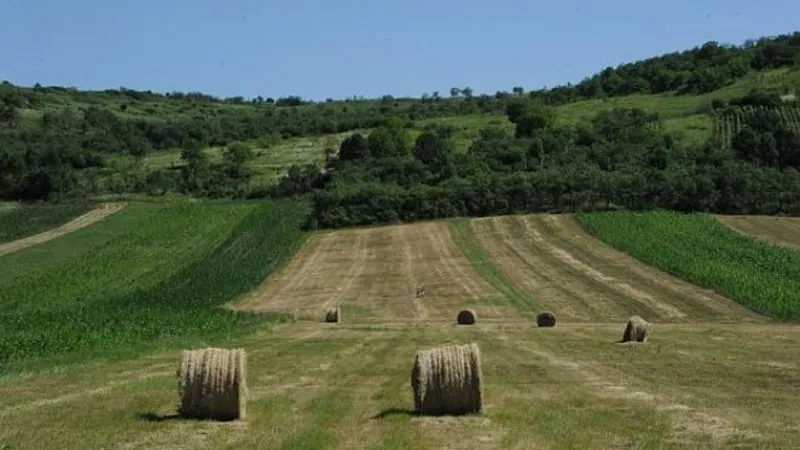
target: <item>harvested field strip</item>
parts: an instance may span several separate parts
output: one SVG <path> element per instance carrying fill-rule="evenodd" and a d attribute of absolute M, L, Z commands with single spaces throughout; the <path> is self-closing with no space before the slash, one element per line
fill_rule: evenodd
<path fill-rule="evenodd" d="M 93 210 L 57 228 L 36 235 L 2 244 L 0 244 L 0 256 L 10 253 L 16 252 L 24 249 L 62 236 L 95 223 L 125 207 L 125 203 L 115 203 L 111 204 L 105 204 L 101 207 Z"/>
<path fill-rule="evenodd" d="M 563 255 L 568 252 L 567 261 L 583 268 L 589 276 L 605 281 L 624 298 L 638 302 L 658 311 L 657 317 L 677 319 L 722 321 L 763 320 L 761 316 L 727 298 L 682 280 L 641 262 L 631 256 L 619 251 L 592 237 L 569 215 L 548 215 L 546 216 L 529 216 L 525 219 L 528 227 L 537 222 L 536 228 L 546 238 L 547 242 Z M 629 309 L 623 318 L 636 313 L 636 309 Z"/>
<path fill-rule="evenodd" d="M 399 326 L 395 329 L 371 329 L 346 323 L 334 328 L 308 323 L 277 325 L 272 331 L 244 337 L 235 344 L 247 349 L 251 395 L 247 422 L 224 424 L 175 420 L 153 423 L 148 420 L 175 412 L 176 376 L 161 369 L 164 363 L 177 367 L 179 351 L 142 359 L 123 363 L 131 383 L 114 385 L 124 379 L 116 365 L 103 364 L 76 371 L 65 394 L 57 377 L 38 376 L 0 381 L 0 394 L 19 392 L 40 393 L 1 401 L 4 407 L 15 407 L 15 413 L 1 416 L 0 441 L 18 447 L 78 449 L 90 447 L 117 448 L 337 448 L 420 449 L 457 448 L 494 449 L 517 448 L 589 449 L 624 448 L 730 448 L 738 445 L 763 448 L 789 448 L 796 444 L 796 428 L 800 415 L 793 402 L 800 393 L 792 375 L 800 365 L 793 348 L 800 344 L 800 331 L 797 327 L 747 324 L 708 325 L 659 324 L 648 345 L 614 345 L 624 324 L 585 324 L 539 330 L 521 324 L 492 330 L 476 328 Z M 485 415 L 474 417 L 414 417 L 409 414 L 412 402 L 408 373 L 416 350 L 451 343 L 461 344 L 475 341 L 481 347 L 485 400 Z"/>
<path fill-rule="evenodd" d="M 465 257 L 482 276 L 488 282 L 498 291 L 502 293 L 511 303 L 519 309 L 521 315 L 528 317 L 534 317 L 535 300 L 528 296 L 506 277 L 502 270 L 489 258 L 486 252 L 479 242 L 470 224 L 469 219 L 452 219 L 449 224 L 454 240 Z"/>
<path fill-rule="evenodd" d="M 487 280 L 494 280 L 498 287 L 518 304 L 527 299 L 535 299 L 537 309 L 552 311 L 561 322 L 580 322 L 614 320 L 623 321 L 635 314 L 660 322 L 675 322 L 703 320 L 718 321 L 763 321 L 763 317 L 725 298 L 648 266 L 630 256 L 596 240 L 566 215 L 519 215 L 452 221 L 456 230 L 467 226 L 471 234 L 460 234 L 478 241 L 480 255 L 462 243 L 463 252 L 481 268 Z"/>
<path fill-rule="evenodd" d="M 93 359 L 123 357 L 156 347 L 170 346 L 204 337 L 232 337 L 247 330 L 247 326 L 271 318 L 237 314 L 216 307 L 251 289 L 296 249 L 303 236 L 299 228 L 305 210 L 295 203 L 248 203 L 176 204 L 164 209 L 145 225 L 86 254 L 66 267 L 58 266 L 50 279 L 43 277 L 25 279 L 3 291 L 2 301 L 6 309 L 0 319 L 0 367 L 4 373 L 29 368 L 45 368 L 53 364 L 89 361 Z"/>
<path fill-rule="evenodd" d="M 578 221 L 589 231 L 603 241 L 639 259 L 703 287 L 714 290 L 746 306 L 781 319 L 800 319 L 800 252 L 767 244 L 744 236 L 728 228 L 708 215 L 690 215 L 667 212 L 647 213 L 613 212 L 615 213 L 583 214 L 577 216 Z"/>
<path fill-rule="evenodd" d="M 341 304 L 345 321 L 368 321 L 378 318 L 385 320 L 400 317 L 412 320 L 454 320 L 459 309 L 473 307 L 487 317 L 500 317 L 515 313 L 504 306 L 503 296 L 483 280 L 459 251 L 445 223 L 429 222 L 405 225 L 354 230 L 343 230 L 313 236 L 308 243 L 285 268 L 265 282 L 263 286 L 234 306 L 239 309 L 262 311 L 299 311 L 311 318 L 322 314 L 327 307 Z M 424 297 L 416 298 L 416 289 L 420 286 L 424 287 Z"/>
<path fill-rule="evenodd" d="M 800 251 L 800 218 L 794 217 L 750 216 L 742 216 L 716 215 L 715 218 L 727 226 L 744 235 L 758 239 L 769 243 L 788 247 Z"/>
<path fill-rule="evenodd" d="M 611 318 L 622 318 L 625 314 L 624 308 L 613 301 L 597 301 L 604 289 L 608 293 L 608 286 L 592 280 L 546 251 L 541 244 L 542 239 L 525 229 L 523 219 L 519 215 L 471 220 L 470 225 L 489 261 L 497 265 L 500 271 L 524 293 L 526 298 L 535 298 L 541 310 L 549 310 L 563 321 L 590 321 Z"/>

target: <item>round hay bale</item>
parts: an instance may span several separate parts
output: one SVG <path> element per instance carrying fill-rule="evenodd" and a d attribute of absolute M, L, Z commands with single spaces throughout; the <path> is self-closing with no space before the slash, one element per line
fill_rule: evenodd
<path fill-rule="evenodd" d="M 548 312 L 544 312 L 537 315 L 536 322 L 538 327 L 555 327 L 556 323 L 556 318 L 553 313 Z"/>
<path fill-rule="evenodd" d="M 327 310 L 325 317 L 325 322 L 332 323 L 336 323 L 340 322 L 341 318 L 341 312 L 339 307 L 335 308 L 332 308 Z"/>
<path fill-rule="evenodd" d="M 242 349 L 207 348 L 196 350 L 183 350 L 181 365 L 178 372 L 180 405 L 178 411 L 179 415 L 185 418 L 227 421 L 245 418 L 247 393 L 246 378 L 246 352 Z"/>
<path fill-rule="evenodd" d="M 622 337 L 622 342 L 646 342 L 647 338 L 649 323 L 644 320 L 640 316 L 634 315 L 628 321 Z"/>
<path fill-rule="evenodd" d="M 415 409 L 417 413 L 432 415 L 452 414 L 456 415 L 482 412 L 482 377 L 479 346 L 475 343 L 461 345 L 449 345 L 417 351 L 411 373 L 411 380 Z"/>
<path fill-rule="evenodd" d="M 472 325 L 476 323 L 477 319 L 477 314 L 474 310 L 468 309 L 467 310 L 463 310 L 458 313 L 457 320 L 458 325 Z"/>

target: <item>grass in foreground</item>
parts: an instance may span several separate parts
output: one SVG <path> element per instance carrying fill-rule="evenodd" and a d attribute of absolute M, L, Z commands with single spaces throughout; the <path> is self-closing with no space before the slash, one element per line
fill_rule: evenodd
<path fill-rule="evenodd" d="M 249 203 L 146 205 L 159 210 L 146 220 L 95 248 L 43 271 L 35 271 L 4 286 L 0 300 L 0 373 L 39 368 L 62 363 L 77 363 L 103 358 L 127 357 L 146 349 L 184 343 L 191 339 L 241 331 L 240 325 L 262 321 L 254 316 L 236 313 L 216 307 L 249 290 L 298 247 L 302 236 L 299 226 L 305 211 L 295 203 Z M 80 237 L 68 236 L 62 239 L 76 239 Z"/>
<path fill-rule="evenodd" d="M 577 220 L 591 233 L 601 240 L 650 264 L 706 288 L 712 289 L 746 306 L 780 319 L 800 319 L 800 253 L 771 245 L 743 236 L 724 226 L 709 215 L 689 215 L 669 212 L 636 213 L 632 212 L 577 214 Z"/>
<path fill-rule="evenodd" d="M 92 205 L 86 203 L 69 203 L 65 204 L 37 204 L 8 209 L 0 213 L 0 243 L 4 243 L 43 232 L 67 223 L 72 219 L 90 210 Z"/>
<path fill-rule="evenodd" d="M 122 448 L 350 449 L 531 448 L 566 449 L 635 448 L 639 449 L 772 448 L 793 448 L 798 442 L 795 428 L 800 416 L 794 401 L 800 393 L 793 377 L 800 363 L 794 348 L 800 341 L 797 328 L 777 325 L 659 326 L 653 329 L 650 343 L 636 346 L 611 344 L 621 335 L 623 324 L 566 326 L 541 331 L 526 325 L 479 325 L 467 328 L 446 324 L 377 326 L 345 324 L 296 323 L 279 325 L 270 332 L 251 335 L 235 343 L 248 351 L 248 417 L 244 423 L 152 419 L 172 415 L 177 405 L 176 370 L 181 359 L 178 351 L 149 356 L 145 359 L 0 382 L 0 441 L 12 446 L 47 449 Z M 478 342 L 481 348 L 485 408 L 482 416 L 450 417 L 415 417 L 409 413 L 412 406 L 409 371 L 416 350 L 449 343 Z"/>

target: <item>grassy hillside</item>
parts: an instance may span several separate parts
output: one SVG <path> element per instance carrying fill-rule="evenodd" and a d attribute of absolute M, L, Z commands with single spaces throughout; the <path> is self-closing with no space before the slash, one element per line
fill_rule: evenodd
<path fill-rule="evenodd" d="M 305 212 L 301 205 L 283 202 L 215 204 L 181 203 L 168 205 L 146 204 L 133 205 L 103 221 L 54 241 L 0 258 L 2 281 L 0 328 L 0 373 L 51 364 L 128 356 L 143 349 L 196 342 L 198 338 L 243 331 L 246 325 L 263 320 L 230 312 L 217 307 L 252 288 L 296 248 L 302 237 L 299 226 Z"/>

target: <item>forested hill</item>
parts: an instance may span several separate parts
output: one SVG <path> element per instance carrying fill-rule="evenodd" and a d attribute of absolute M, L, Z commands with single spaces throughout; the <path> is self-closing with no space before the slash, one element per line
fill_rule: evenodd
<path fill-rule="evenodd" d="M 669 92 L 680 94 L 702 94 L 711 92 L 730 85 L 750 72 L 796 66 L 800 65 L 800 31 L 795 33 L 747 41 L 740 45 L 724 45 L 712 41 L 690 50 L 671 53 L 636 62 L 621 65 L 615 68 L 609 67 L 573 86 L 569 85 L 533 92 L 532 96 L 542 98 L 553 104 L 592 98 L 622 96 L 634 94 L 655 94 Z"/>
<path fill-rule="evenodd" d="M 281 189 L 296 183 L 305 186 L 317 174 L 298 182 L 300 172 L 315 174 L 315 169 L 337 154 L 347 136 L 357 131 L 369 137 L 380 148 L 380 139 L 400 139 L 386 155 L 401 165 L 410 157 L 411 142 L 438 122 L 453 129 L 436 131 L 451 140 L 459 155 L 474 155 L 472 148 L 479 144 L 481 153 L 512 158 L 488 170 L 500 173 L 499 167 L 517 167 L 513 160 L 531 134 L 524 130 L 509 154 L 509 143 L 486 138 L 488 124 L 510 131 L 521 126 L 513 116 L 533 105 L 559 108 L 552 116 L 566 124 L 552 142 L 542 144 L 547 152 L 559 142 L 577 142 L 566 135 L 577 132 L 575 126 L 590 126 L 596 115 L 614 106 L 640 108 L 649 114 L 659 112 L 668 131 L 693 132 L 692 146 L 713 138 L 718 145 L 730 147 L 743 121 L 722 100 L 752 107 L 771 104 L 797 91 L 800 62 L 800 32 L 733 46 L 707 43 L 696 48 L 604 70 L 578 84 L 527 92 L 522 86 L 495 93 L 477 95 L 468 87 L 453 87 L 448 93 L 430 92 L 416 98 L 351 99 L 310 102 L 293 95 L 221 99 L 200 93 L 158 93 L 129 90 L 82 91 L 63 87 L 18 87 L 6 82 L 0 85 L 0 198 L 29 200 L 69 198 L 74 196 L 137 193 L 160 195 L 175 192 L 194 196 L 229 197 L 259 196 L 294 164 Z M 773 111 L 792 120 L 793 111 Z M 522 127 L 538 126 L 523 116 Z M 359 186 L 358 182 L 338 181 L 336 185 Z M 287 191 L 309 193 L 308 189 L 291 187 Z M 770 152 L 770 142 L 767 138 L 763 151 Z M 426 179 L 423 184 L 434 186 L 437 182 Z M 409 134 L 391 134 L 402 128 Z M 525 167 L 546 167 L 543 162 Z"/>

